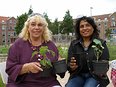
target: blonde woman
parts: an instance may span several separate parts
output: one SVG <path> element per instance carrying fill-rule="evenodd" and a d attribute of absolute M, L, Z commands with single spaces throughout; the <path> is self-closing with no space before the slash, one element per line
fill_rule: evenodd
<path fill-rule="evenodd" d="M 40 74 L 43 70 L 41 67 L 41 64 L 39 62 L 39 56 L 35 56 L 32 58 L 31 59 L 33 51 L 39 51 L 39 48 L 42 46 L 48 46 L 49 49 L 55 52 L 55 56 L 51 58 L 51 54 L 48 53 L 47 56 L 48 58 L 51 62 L 54 61 L 58 60 L 58 51 L 55 45 L 51 40 L 51 32 L 48 28 L 48 24 L 43 16 L 37 13 L 34 14 L 30 15 L 24 25 L 24 27 L 19 35 L 19 37 L 13 44 L 10 48 L 9 51 L 6 66 L 6 71 L 9 77 L 8 78 L 8 83 L 6 87 L 55 87 L 53 86 L 61 87 L 58 81 L 57 81 L 55 73 L 52 70 L 54 69 L 51 69 L 51 75 L 47 77 L 41 77 Z"/>

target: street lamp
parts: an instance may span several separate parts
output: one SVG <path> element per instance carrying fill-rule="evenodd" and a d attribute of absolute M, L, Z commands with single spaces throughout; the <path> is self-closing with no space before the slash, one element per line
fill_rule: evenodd
<path fill-rule="evenodd" d="M 92 11 L 93 7 L 90 7 L 90 15 L 92 18 Z"/>

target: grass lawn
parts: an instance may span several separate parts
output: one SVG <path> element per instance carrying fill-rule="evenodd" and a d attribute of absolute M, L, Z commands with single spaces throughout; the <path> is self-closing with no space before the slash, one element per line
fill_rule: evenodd
<path fill-rule="evenodd" d="M 1 54 L 5 54 L 8 53 L 9 46 L 0 46 L 0 52 Z"/>
<path fill-rule="evenodd" d="M 110 60 L 112 60 L 116 59 L 116 45 L 107 44 L 109 45 L 107 45 L 108 47 L 110 56 Z"/>
<path fill-rule="evenodd" d="M 0 77 L 0 87 L 5 87 L 5 86 L 2 81 L 1 76 Z"/>

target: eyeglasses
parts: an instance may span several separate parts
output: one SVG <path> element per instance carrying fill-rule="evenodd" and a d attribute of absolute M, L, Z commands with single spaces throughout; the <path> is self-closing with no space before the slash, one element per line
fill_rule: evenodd
<path fill-rule="evenodd" d="M 29 18 L 33 16 L 37 16 L 35 15 L 40 16 L 44 18 L 44 16 L 42 14 L 38 13 L 31 13 L 33 14 L 28 15 L 28 19 Z"/>

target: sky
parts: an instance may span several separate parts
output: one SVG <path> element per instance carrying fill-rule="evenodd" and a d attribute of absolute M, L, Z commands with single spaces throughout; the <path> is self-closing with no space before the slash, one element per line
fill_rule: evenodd
<path fill-rule="evenodd" d="M 38 13 L 43 14 L 44 12 L 47 13 L 48 17 L 52 20 L 55 20 L 53 19 L 58 18 L 58 20 L 62 20 L 65 15 L 66 11 L 69 10 L 72 17 L 75 18 L 79 17 L 81 15 L 89 16 L 93 15 L 91 16 L 98 15 L 107 14 L 111 13 L 116 12 L 116 0 L 0 0 L 0 16 L 16 17 L 21 15 L 22 14 L 26 12 L 27 13 L 31 5 L 32 7 L 32 11 L 33 9 L 34 13 Z M 91 8 L 92 6 L 92 10 Z"/>

